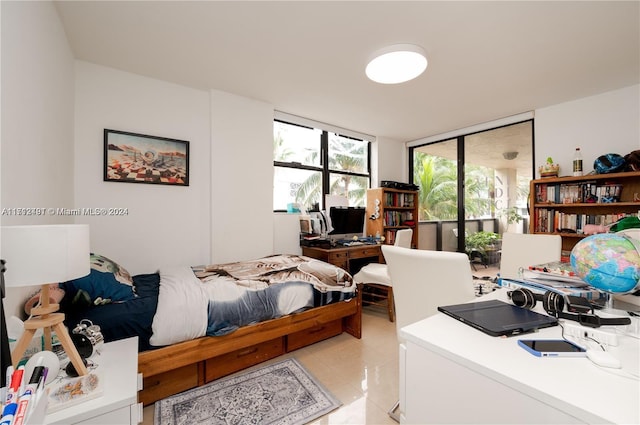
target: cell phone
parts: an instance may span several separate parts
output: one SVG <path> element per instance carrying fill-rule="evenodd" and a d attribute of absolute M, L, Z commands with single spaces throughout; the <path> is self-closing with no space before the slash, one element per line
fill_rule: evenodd
<path fill-rule="evenodd" d="M 519 345 L 532 354 L 538 357 L 582 357 L 586 356 L 586 349 L 566 340 L 518 340 Z"/>

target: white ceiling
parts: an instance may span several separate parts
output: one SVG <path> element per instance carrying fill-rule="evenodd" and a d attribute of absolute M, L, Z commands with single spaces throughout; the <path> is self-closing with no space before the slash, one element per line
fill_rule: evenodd
<path fill-rule="evenodd" d="M 281 2 L 263 1 L 55 1 L 74 54 L 79 59 L 199 89 L 216 89 L 268 102 L 278 110 L 368 134 L 408 141 L 640 83 L 640 1 L 554 1 L 469 2 L 451 1 L 296 1 Z M 380 85 L 367 80 L 364 70 L 369 54 L 382 47 L 399 43 L 416 43 L 428 52 L 429 67 L 417 80 L 397 85 Z"/>

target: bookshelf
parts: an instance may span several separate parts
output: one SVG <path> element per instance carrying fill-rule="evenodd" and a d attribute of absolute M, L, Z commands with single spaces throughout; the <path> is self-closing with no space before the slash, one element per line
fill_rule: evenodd
<path fill-rule="evenodd" d="M 604 225 L 612 224 L 624 216 L 637 214 L 640 210 L 640 171 L 618 173 L 590 175 L 575 177 L 543 178 L 530 181 L 530 233 L 549 234 L 561 234 L 563 251 L 570 251 L 577 242 L 586 236 L 581 231 L 586 224 Z"/>
<path fill-rule="evenodd" d="M 418 240 L 418 191 L 404 190 L 385 188 L 377 188 L 367 190 L 366 227 L 366 234 L 373 236 L 379 235 L 385 237 L 384 244 L 393 244 L 395 240 L 395 234 L 398 229 L 409 228 L 413 229 L 412 242 L 412 247 L 416 249 Z"/>

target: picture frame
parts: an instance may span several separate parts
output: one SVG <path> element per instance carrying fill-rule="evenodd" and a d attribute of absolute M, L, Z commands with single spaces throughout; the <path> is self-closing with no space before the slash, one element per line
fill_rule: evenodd
<path fill-rule="evenodd" d="M 103 180 L 110 182 L 140 183 L 180 186 L 189 186 L 189 141 L 109 129 L 104 129 L 104 165 Z"/>

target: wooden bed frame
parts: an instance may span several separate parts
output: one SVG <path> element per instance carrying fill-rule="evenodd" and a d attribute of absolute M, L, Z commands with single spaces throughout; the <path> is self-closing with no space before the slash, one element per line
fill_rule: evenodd
<path fill-rule="evenodd" d="M 139 399 L 145 406 L 161 399 L 204 384 L 221 377 L 259 363 L 345 332 L 361 339 L 362 285 L 358 284 L 357 296 L 348 301 L 339 302 L 241 328 L 228 335 L 216 337 L 204 337 L 149 351 L 138 353 L 138 371 L 143 375 L 143 390 L 139 392 Z"/>

